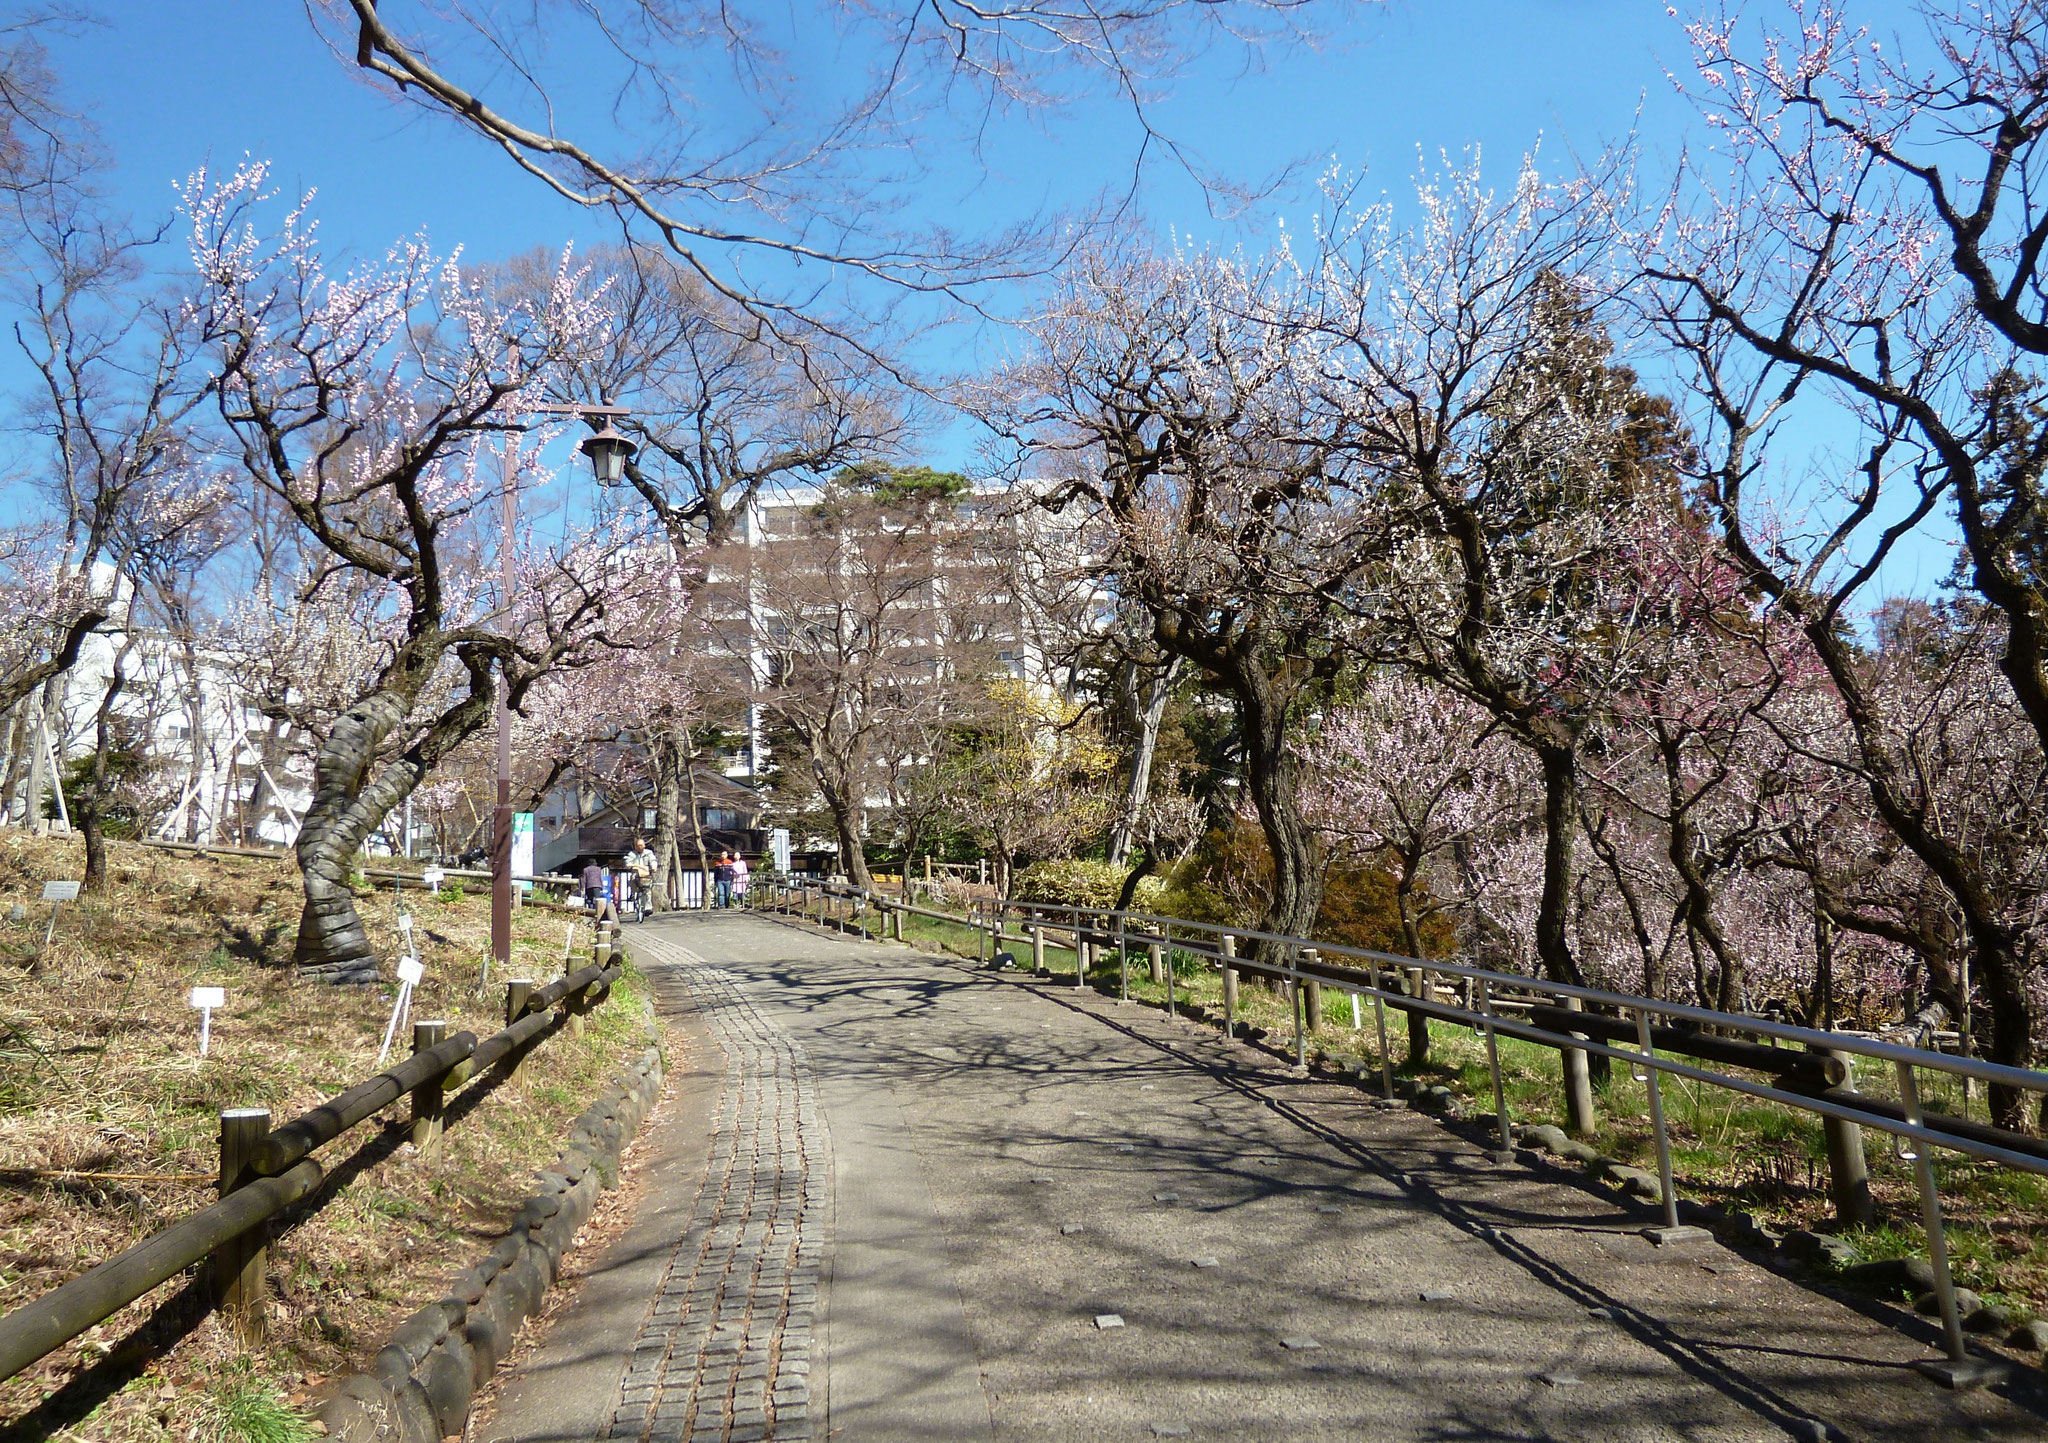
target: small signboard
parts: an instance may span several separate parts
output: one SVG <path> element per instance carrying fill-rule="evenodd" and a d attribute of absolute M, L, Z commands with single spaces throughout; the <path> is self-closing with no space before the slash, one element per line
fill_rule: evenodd
<path fill-rule="evenodd" d="M 417 955 L 405 955 L 398 960 L 397 969 L 400 986 L 378 1056 L 378 1066 L 382 1065 L 389 1052 L 392 1041 L 408 1014 L 413 988 L 423 977 L 423 966 Z"/>
<path fill-rule="evenodd" d="M 438 895 L 440 886 L 446 875 L 443 869 L 436 867 L 431 867 L 423 870 L 422 875 L 422 880 L 434 894 Z"/>
<path fill-rule="evenodd" d="M 770 848 L 777 874 L 786 875 L 790 872 L 791 850 L 791 837 L 788 829 L 778 828 L 771 831 Z"/>
<path fill-rule="evenodd" d="M 202 1028 L 200 1038 L 199 1055 L 204 1058 L 209 1052 L 211 1011 L 225 1005 L 225 988 L 216 986 L 208 987 L 192 987 L 190 995 L 190 1006 L 202 1011 Z"/>
<path fill-rule="evenodd" d="M 73 880 L 60 881 L 54 880 L 45 882 L 41 895 L 42 900 L 53 902 L 64 902 L 75 901 L 80 894 L 81 882 Z"/>
<path fill-rule="evenodd" d="M 533 876 L 535 839 L 534 814 L 530 812 L 515 812 L 512 817 L 510 870 L 514 879 L 529 879 Z M 532 885 L 530 880 L 514 882 L 522 890 L 529 890 Z"/>
<path fill-rule="evenodd" d="M 409 940 L 412 934 L 414 925 L 412 914 L 402 911 L 397 914 L 397 927 L 402 936 Z"/>

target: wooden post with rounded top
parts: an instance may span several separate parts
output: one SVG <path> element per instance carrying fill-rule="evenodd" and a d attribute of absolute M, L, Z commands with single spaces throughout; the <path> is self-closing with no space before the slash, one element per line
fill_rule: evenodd
<path fill-rule="evenodd" d="M 267 1319 L 266 1223 L 225 1242 L 211 1257 L 215 1299 L 239 1339 L 247 1345 L 262 1340 Z M 220 1167 L 218 1189 L 222 1197 L 257 1180 L 250 1163 L 270 1129 L 271 1112 L 261 1108 L 239 1108 L 220 1111 Z"/>

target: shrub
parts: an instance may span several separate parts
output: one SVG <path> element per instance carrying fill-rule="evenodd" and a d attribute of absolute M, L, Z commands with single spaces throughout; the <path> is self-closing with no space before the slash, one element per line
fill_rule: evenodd
<path fill-rule="evenodd" d="M 1011 891 L 1016 900 L 1107 909 L 1115 907 L 1130 868 L 1093 860 L 1065 859 L 1035 863 L 1017 873 Z M 1147 911 L 1157 909 L 1164 887 L 1160 879 L 1150 875 L 1139 882 L 1132 904 L 1134 910 Z"/>

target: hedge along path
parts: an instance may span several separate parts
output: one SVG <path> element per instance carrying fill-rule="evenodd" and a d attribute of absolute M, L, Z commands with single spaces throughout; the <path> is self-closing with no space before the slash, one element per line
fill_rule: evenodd
<path fill-rule="evenodd" d="M 328 1175 L 310 1153 L 411 1092 L 417 1107 L 425 1094 L 437 1105 L 443 1089 L 470 1081 L 505 1059 L 515 1068 L 522 1054 L 582 1009 L 600 1002 L 621 973 L 618 967 L 595 963 L 526 998 L 506 1028 L 479 1043 L 472 1032 L 459 1033 L 356 1085 L 275 1131 L 267 1130 L 267 1112 L 234 1108 L 222 1113 L 222 1198 L 0 1318 L 0 1377 L 10 1377 L 181 1272 L 210 1258 L 214 1297 L 245 1335 L 261 1334 L 265 1312 L 262 1229 L 279 1214 L 316 1191 Z M 560 1011 L 528 1011 L 537 1002 Z"/>

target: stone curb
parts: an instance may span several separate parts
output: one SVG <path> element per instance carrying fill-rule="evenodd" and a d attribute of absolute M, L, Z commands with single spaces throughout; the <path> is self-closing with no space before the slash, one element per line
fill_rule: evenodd
<path fill-rule="evenodd" d="M 599 1193 L 617 1184 L 620 1154 L 659 1096 L 663 1073 L 659 1047 L 650 1047 L 572 1124 L 557 1162 L 537 1176 L 539 1190 L 522 1204 L 509 1233 L 487 1254 L 457 1276 L 446 1295 L 401 1323 L 366 1371 L 343 1378 L 315 1413 L 327 1436 L 350 1443 L 433 1443 L 464 1432 L 471 1405 L 557 1276 L 561 1259 L 592 1212 Z"/>

